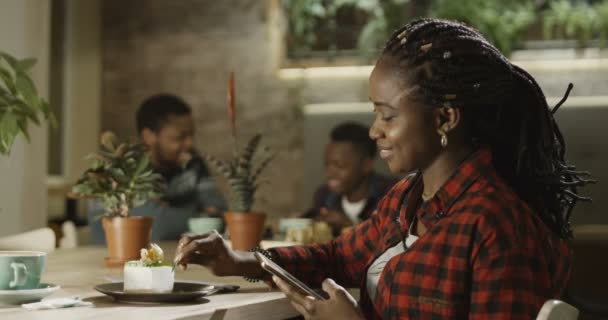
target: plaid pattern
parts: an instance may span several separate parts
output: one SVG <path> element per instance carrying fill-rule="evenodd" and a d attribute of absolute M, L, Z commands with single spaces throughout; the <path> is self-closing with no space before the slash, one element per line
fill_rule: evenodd
<path fill-rule="evenodd" d="M 361 288 L 361 306 L 368 319 L 534 319 L 544 302 L 551 298 L 559 298 L 566 285 L 570 268 L 570 252 L 566 243 L 555 236 L 494 171 L 490 150 L 481 149 L 467 158 L 436 194 L 434 198 L 418 206 L 422 187 L 422 180 L 419 174 L 410 175 L 394 186 L 379 204 L 376 214 L 353 230 L 329 243 L 272 249 L 273 259 L 287 270 L 311 286 L 318 287 L 324 279 L 330 277 L 343 286 Z M 409 222 L 415 213 L 429 230 L 404 253 L 392 258 L 387 264 L 379 281 L 377 298 L 372 303 L 365 289 L 366 271 L 370 264 L 387 249 L 401 241 L 408 231 Z"/>

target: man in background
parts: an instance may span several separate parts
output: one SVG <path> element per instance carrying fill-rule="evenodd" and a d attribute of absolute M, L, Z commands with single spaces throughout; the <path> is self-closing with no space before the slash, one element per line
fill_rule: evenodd
<path fill-rule="evenodd" d="M 204 213 L 215 215 L 220 215 L 225 208 L 225 202 L 211 177 L 205 164 L 193 146 L 194 128 L 194 123 L 190 107 L 182 100 L 176 96 L 165 94 L 159 94 L 151 97 L 144 101 L 137 111 L 136 118 L 137 130 L 142 143 L 148 147 L 151 163 L 157 172 L 161 174 L 167 184 L 167 188 L 161 199 L 147 201 L 144 205 L 134 208 L 131 214 L 135 216 L 152 216 L 154 220 L 151 237 L 151 241 L 168 240 L 178 240 L 182 234 L 188 231 L 188 219 Z M 100 208 L 89 209 L 89 222 L 91 226 L 91 234 L 92 242 L 98 244 L 105 244 L 105 237 L 100 221 L 93 217 L 101 213 Z"/>
<path fill-rule="evenodd" d="M 353 122 L 347 122 L 337 126 L 332 130 L 329 142 L 325 150 L 325 170 L 326 182 L 317 189 L 314 196 L 312 208 L 305 213 L 303 217 L 317 219 L 328 223 L 332 229 L 334 235 L 339 235 L 344 228 L 355 226 L 369 217 L 375 209 L 378 202 L 397 180 L 374 172 L 373 167 L 377 149 L 375 143 L 369 136 L 369 127 Z"/>

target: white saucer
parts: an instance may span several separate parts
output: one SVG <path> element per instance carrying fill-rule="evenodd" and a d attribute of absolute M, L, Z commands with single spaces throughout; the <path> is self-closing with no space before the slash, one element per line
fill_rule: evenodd
<path fill-rule="evenodd" d="M 15 305 L 40 301 L 41 299 L 50 295 L 56 291 L 61 287 L 53 284 L 41 283 L 38 288 L 34 289 L 12 290 L 0 290 L 0 305 L 5 304 L 11 305 Z"/>

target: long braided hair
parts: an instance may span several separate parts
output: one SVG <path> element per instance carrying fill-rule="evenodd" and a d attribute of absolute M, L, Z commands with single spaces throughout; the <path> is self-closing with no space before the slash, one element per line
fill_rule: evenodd
<path fill-rule="evenodd" d="M 412 22 L 394 32 L 383 51 L 383 55 L 389 55 L 397 59 L 399 68 L 406 72 L 409 83 L 414 85 L 413 99 L 429 106 L 453 106 L 462 108 L 465 122 L 473 144 L 490 146 L 493 154 L 493 164 L 499 174 L 557 235 L 565 239 L 571 238 L 570 216 L 577 201 L 592 201 L 577 194 L 577 188 L 596 181 L 589 179 L 589 172 L 577 171 L 575 167 L 565 162 L 565 141 L 555 121 L 553 115 L 566 99 L 572 87 L 570 83 L 565 96 L 553 109 L 549 108 L 542 90 L 532 76 L 522 69 L 512 64 L 476 30 L 460 23 L 436 19 L 420 19 Z"/>

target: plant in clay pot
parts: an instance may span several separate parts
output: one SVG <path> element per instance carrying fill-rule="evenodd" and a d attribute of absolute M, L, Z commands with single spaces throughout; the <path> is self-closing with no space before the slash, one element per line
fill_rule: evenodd
<path fill-rule="evenodd" d="M 243 150 L 239 151 L 236 135 L 236 119 L 234 93 L 234 74 L 230 73 L 228 96 L 228 109 L 233 139 L 233 158 L 226 160 L 219 159 L 210 155 L 204 155 L 205 160 L 226 179 L 230 192 L 228 205 L 229 209 L 224 215 L 228 228 L 233 249 L 245 251 L 258 246 L 261 241 L 266 214 L 252 211 L 255 193 L 259 186 L 259 179 L 260 175 L 274 157 L 266 147 L 261 152 L 257 152 L 260 145 L 261 135 L 257 134 L 250 139 Z"/>
<path fill-rule="evenodd" d="M 129 216 L 131 209 L 142 204 L 149 199 L 158 197 L 163 187 L 162 177 L 152 169 L 145 146 L 135 143 L 119 143 L 115 135 L 110 132 L 106 132 L 101 135 L 101 150 L 87 157 L 91 160 L 91 165 L 73 187 L 72 191 L 75 196 L 93 198 L 100 202 L 101 206 L 105 211 L 102 217 L 102 224 L 106 237 L 109 255 L 106 259 L 106 264 L 110 266 L 122 266 L 125 262 L 139 257 L 141 248 L 147 248 L 150 244 L 150 237 L 153 220 L 151 217 L 133 217 Z"/>

